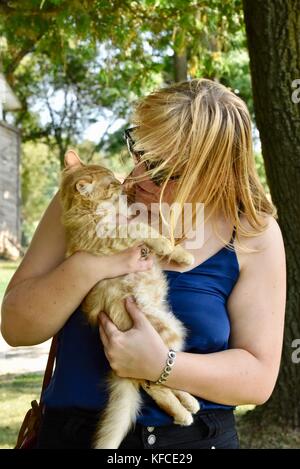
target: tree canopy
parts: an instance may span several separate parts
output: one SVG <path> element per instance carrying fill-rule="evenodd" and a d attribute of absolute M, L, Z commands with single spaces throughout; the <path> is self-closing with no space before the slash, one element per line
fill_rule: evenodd
<path fill-rule="evenodd" d="M 245 93 L 245 99 L 250 100 L 249 91 L 243 84 L 249 75 L 247 58 L 242 52 L 245 48 L 245 38 L 242 24 L 242 9 L 240 1 L 215 1 L 154 0 L 130 1 L 26 0 L 22 2 L 5 1 L 0 3 L 0 36 L 2 40 L 2 64 L 6 76 L 23 103 L 22 111 L 17 115 L 17 124 L 22 126 L 24 141 L 53 137 L 62 155 L 71 139 L 79 139 L 84 128 L 97 120 L 104 108 L 112 110 L 115 116 L 128 119 L 132 103 L 139 96 L 156 86 L 176 80 L 177 76 L 186 77 L 205 76 L 223 80 L 228 84 L 232 81 L 235 87 Z M 233 48 L 241 51 L 242 69 L 247 73 L 242 77 L 234 71 L 229 57 Z M 47 123 L 41 123 L 40 114 L 33 105 L 38 101 L 48 113 Z M 183 69 L 179 58 L 185 57 L 187 66 Z"/>

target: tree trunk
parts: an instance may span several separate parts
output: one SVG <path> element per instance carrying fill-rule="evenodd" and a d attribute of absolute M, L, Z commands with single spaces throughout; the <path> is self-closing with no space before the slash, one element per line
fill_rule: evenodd
<path fill-rule="evenodd" d="M 298 428 L 300 424 L 300 364 L 291 359 L 295 350 L 292 345 L 293 341 L 300 338 L 300 103 L 293 102 L 292 95 L 295 90 L 292 85 L 293 81 L 300 78 L 300 0 L 243 0 L 251 70 L 254 105 L 257 125 L 260 135 L 267 177 L 273 201 L 278 210 L 280 224 L 286 248 L 288 285 L 285 335 L 281 368 L 276 387 L 270 400 L 264 405 L 256 409 L 252 414 L 258 421 Z"/>
<path fill-rule="evenodd" d="M 184 81 L 188 80 L 187 79 L 187 59 L 186 52 L 185 50 L 179 53 L 174 52 L 174 76 L 175 82 Z"/>

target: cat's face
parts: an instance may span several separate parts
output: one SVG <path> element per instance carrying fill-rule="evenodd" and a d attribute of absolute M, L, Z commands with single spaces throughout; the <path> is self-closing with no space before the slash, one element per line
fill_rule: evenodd
<path fill-rule="evenodd" d="M 62 172 L 61 185 L 60 189 L 62 201 L 65 209 L 69 209 L 73 206 L 84 206 L 88 209 L 94 208 L 100 203 L 106 201 L 112 202 L 118 199 L 122 191 L 121 183 L 116 179 L 111 171 L 100 165 L 85 165 L 79 160 L 72 159 L 71 163 L 65 159 L 65 168 Z"/>

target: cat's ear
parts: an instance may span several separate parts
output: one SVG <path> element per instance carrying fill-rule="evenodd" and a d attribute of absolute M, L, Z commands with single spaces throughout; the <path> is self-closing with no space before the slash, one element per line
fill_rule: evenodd
<path fill-rule="evenodd" d="M 94 186 L 94 182 L 92 178 L 88 176 L 84 179 L 79 180 L 76 184 L 76 188 L 79 193 L 83 196 L 88 196 L 93 192 Z"/>
<path fill-rule="evenodd" d="M 83 166 L 84 164 L 80 159 L 76 151 L 72 149 L 69 149 L 65 154 L 64 158 L 64 162 L 65 168 L 69 168 L 79 166 Z"/>

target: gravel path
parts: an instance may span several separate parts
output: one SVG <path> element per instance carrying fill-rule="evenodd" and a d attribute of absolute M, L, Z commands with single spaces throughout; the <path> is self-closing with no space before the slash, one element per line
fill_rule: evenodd
<path fill-rule="evenodd" d="M 11 373 L 24 373 L 40 371 L 44 371 L 46 365 L 48 354 L 50 348 L 51 340 L 35 346 L 17 347 L 10 347 L 4 340 L 0 334 L 0 375 Z"/>

